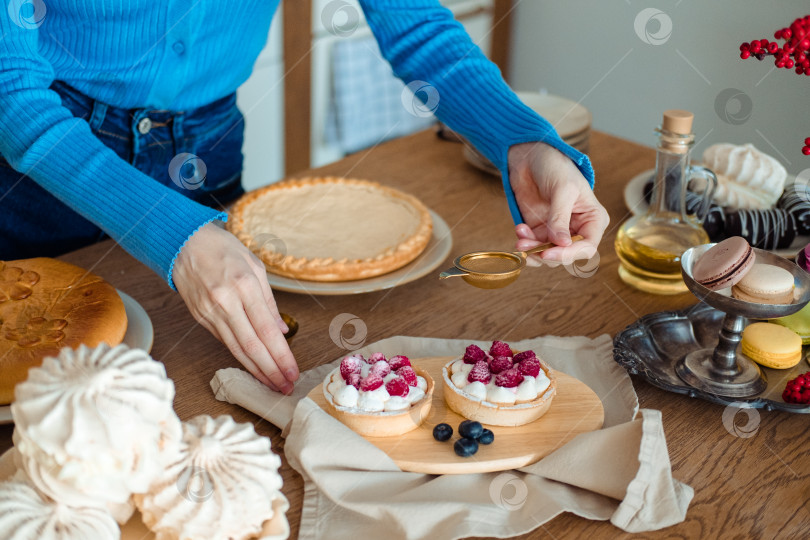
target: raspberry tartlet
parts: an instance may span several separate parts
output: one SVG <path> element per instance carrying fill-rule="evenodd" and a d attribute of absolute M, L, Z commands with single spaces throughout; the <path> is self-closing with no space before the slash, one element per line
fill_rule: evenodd
<path fill-rule="evenodd" d="M 398 355 L 387 358 L 381 353 L 374 353 L 368 359 L 358 354 L 348 356 L 342 359 L 340 366 L 328 374 L 323 385 L 323 391 L 327 404 L 327 412 L 361 435 L 379 437 L 400 435 L 418 427 L 430 413 L 434 384 L 432 378 L 423 370 L 413 365 L 406 356 Z"/>
<path fill-rule="evenodd" d="M 549 409 L 556 390 L 556 380 L 553 370 L 531 350 L 520 352 L 513 351 L 505 342 L 495 341 L 488 352 L 475 345 L 468 346 L 463 356 L 450 362 L 443 367 L 443 386 L 444 398 L 450 409 L 466 418 L 486 424 L 500 426 L 517 426 L 529 423 L 543 416 Z"/>

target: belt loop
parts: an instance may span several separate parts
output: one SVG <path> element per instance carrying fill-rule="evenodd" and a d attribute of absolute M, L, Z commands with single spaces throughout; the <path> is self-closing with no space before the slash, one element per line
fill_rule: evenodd
<path fill-rule="evenodd" d="M 90 127 L 93 132 L 99 129 L 103 123 L 104 119 L 105 119 L 108 108 L 107 104 L 97 100 L 93 100 L 91 117 L 88 122 Z"/>
<path fill-rule="evenodd" d="M 187 151 L 186 145 L 184 139 L 184 132 L 183 128 L 184 112 L 178 112 L 172 116 L 172 135 L 174 144 L 175 154 L 176 155 Z"/>

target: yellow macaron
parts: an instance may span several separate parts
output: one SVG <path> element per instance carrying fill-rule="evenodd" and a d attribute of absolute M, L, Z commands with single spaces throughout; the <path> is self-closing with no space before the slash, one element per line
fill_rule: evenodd
<path fill-rule="evenodd" d="M 777 369 L 787 369 L 795 366 L 800 362 L 802 355 L 802 339 L 798 334 L 782 326 L 763 322 L 757 322 L 746 327 L 742 333 L 741 352 L 762 366 Z"/>

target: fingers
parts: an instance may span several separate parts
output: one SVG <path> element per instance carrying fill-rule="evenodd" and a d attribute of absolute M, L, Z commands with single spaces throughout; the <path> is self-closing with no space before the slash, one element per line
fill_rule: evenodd
<path fill-rule="evenodd" d="M 222 321 L 216 328 L 216 332 L 220 337 L 220 339 L 225 345 L 236 359 L 255 377 L 261 382 L 270 388 L 275 391 L 281 391 L 278 386 L 271 381 L 248 356 L 243 350 L 230 328 Z"/>
<path fill-rule="evenodd" d="M 251 252 L 248 252 L 251 257 L 252 266 L 261 286 L 263 296 L 275 320 L 277 325 L 283 334 L 289 333 L 289 328 L 281 317 L 267 279 L 265 266 L 257 256 Z"/>
<path fill-rule="evenodd" d="M 562 246 L 567 246 L 571 244 L 570 229 L 570 222 L 574 207 L 578 193 L 575 189 L 569 189 L 559 188 L 552 193 L 548 219 L 546 224 L 550 241 Z"/>
<path fill-rule="evenodd" d="M 269 304 L 262 298 L 245 300 L 245 312 L 255 333 L 269 353 L 271 365 L 265 365 L 266 358 L 253 359 L 262 370 L 275 368 L 290 384 L 299 378 L 299 372 L 297 364 L 277 322 L 278 312 L 271 295 Z"/>

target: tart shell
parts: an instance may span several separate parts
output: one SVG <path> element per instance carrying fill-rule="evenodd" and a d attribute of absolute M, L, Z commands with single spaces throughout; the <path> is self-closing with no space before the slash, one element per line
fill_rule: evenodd
<path fill-rule="evenodd" d="M 334 404 L 332 396 L 327 390 L 327 385 L 334 373 L 339 373 L 339 367 L 329 373 L 323 384 L 323 393 L 326 400 L 326 410 L 329 414 L 360 435 L 371 437 L 387 437 L 400 435 L 413 430 L 420 426 L 430 413 L 434 388 L 434 381 L 427 372 L 416 366 L 412 366 L 416 374 L 426 380 L 427 388 L 423 397 L 409 408 L 401 411 L 361 412 L 356 409 L 348 408 Z"/>
<path fill-rule="evenodd" d="M 553 398 L 556 394 L 556 379 L 552 368 L 540 359 L 541 368 L 550 380 L 550 386 L 533 400 L 512 405 L 501 405 L 468 397 L 464 392 L 453 384 L 450 378 L 450 366 L 459 359 L 457 357 L 442 368 L 444 400 L 450 409 L 468 419 L 477 421 L 487 425 L 513 427 L 527 424 L 541 418 L 550 408 Z"/>
<path fill-rule="evenodd" d="M 226 223 L 226 228 L 255 253 L 265 265 L 268 271 L 288 278 L 324 282 L 338 282 L 370 278 L 390 272 L 409 264 L 423 252 L 432 235 L 432 220 L 426 206 L 415 197 L 403 192 L 371 181 L 333 177 L 312 178 L 308 177 L 279 182 L 251 192 L 241 197 L 230 210 L 230 218 Z M 254 249 L 256 242 L 244 219 L 245 210 L 257 200 L 280 190 L 301 188 L 320 184 L 338 184 L 362 186 L 380 191 L 391 198 L 406 202 L 419 216 L 420 222 L 416 230 L 408 237 L 397 245 L 384 250 L 374 257 L 359 259 L 309 258 L 275 251 L 276 246 L 271 243 L 263 243 Z"/>

